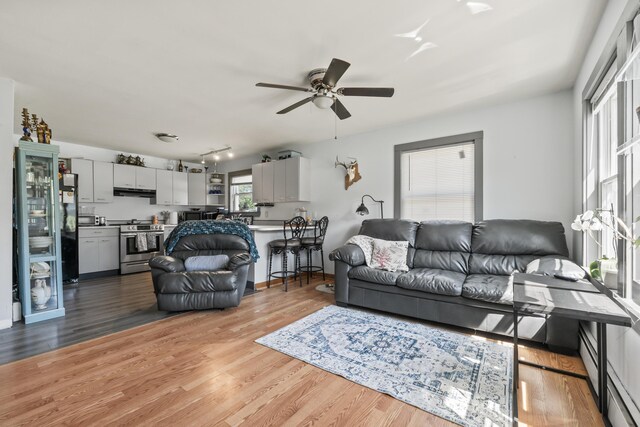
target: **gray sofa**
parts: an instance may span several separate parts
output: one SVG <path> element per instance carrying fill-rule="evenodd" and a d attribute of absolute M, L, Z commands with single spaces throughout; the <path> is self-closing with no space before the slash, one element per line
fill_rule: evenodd
<path fill-rule="evenodd" d="M 180 239 L 169 256 L 159 256 L 150 260 L 152 279 L 159 309 L 169 311 L 180 311 L 234 307 L 238 306 L 245 290 L 249 268 L 252 261 L 249 252 L 249 245 L 246 240 L 238 236 L 230 234 L 187 235 Z M 229 261 L 225 269 L 213 271 L 185 271 L 184 262 L 188 257 L 225 254 L 229 257 Z"/>
<path fill-rule="evenodd" d="M 512 305 L 512 272 L 523 272 L 531 261 L 545 257 L 568 258 L 568 251 L 563 227 L 561 223 L 524 220 L 487 220 L 475 224 L 453 221 L 429 221 L 420 223 L 392 219 L 388 220 L 365 220 L 362 224 L 359 234 L 391 241 L 409 241 L 408 261 L 409 272 L 392 272 L 374 269 L 365 265 L 364 253 L 358 246 L 349 244 L 334 250 L 329 257 L 335 261 L 335 297 L 337 305 L 365 307 L 402 315 L 503 335 L 511 335 L 513 328 Z M 519 337 L 547 344 L 553 349 L 559 351 L 576 350 L 578 345 L 578 322 L 551 316 L 544 318 L 526 316 L 519 319 L 518 327 Z"/>

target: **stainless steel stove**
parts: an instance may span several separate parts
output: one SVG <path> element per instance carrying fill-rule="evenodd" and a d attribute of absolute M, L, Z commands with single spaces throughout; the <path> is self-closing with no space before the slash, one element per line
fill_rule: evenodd
<path fill-rule="evenodd" d="M 164 225 L 160 224 L 129 224 L 120 226 L 120 274 L 126 274 L 151 270 L 148 263 L 150 259 L 163 253 L 164 233 Z"/>

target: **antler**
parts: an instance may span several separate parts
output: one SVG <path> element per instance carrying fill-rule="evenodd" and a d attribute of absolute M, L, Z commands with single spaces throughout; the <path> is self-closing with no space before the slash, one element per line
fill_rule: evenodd
<path fill-rule="evenodd" d="M 334 167 L 341 166 L 348 170 L 350 168 L 345 164 L 347 163 L 341 162 L 339 161 L 338 156 L 336 156 L 336 160 L 334 166 Z"/>

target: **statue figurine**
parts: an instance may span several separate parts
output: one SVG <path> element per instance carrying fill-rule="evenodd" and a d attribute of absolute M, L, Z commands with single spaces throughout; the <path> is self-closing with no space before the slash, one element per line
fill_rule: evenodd
<path fill-rule="evenodd" d="M 50 144 L 51 142 L 52 135 L 52 131 L 51 129 L 45 121 L 44 126 L 45 124 L 44 139 L 44 143 L 46 144 Z"/>
<path fill-rule="evenodd" d="M 20 141 L 24 141 L 33 142 L 31 138 L 31 126 L 29 122 L 29 113 L 27 108 L 23 108 L 21 113 L 23 118 L 22 123 L 23 136 L 20 139 Z"/>
<path fill-rule="evenodd" d="M 46 123 L 41 119 L 40 118 L 40 122 L 37 124 L 36 129 L 38 143 L 46 143 L 45 140 L 46 136 Z"/>

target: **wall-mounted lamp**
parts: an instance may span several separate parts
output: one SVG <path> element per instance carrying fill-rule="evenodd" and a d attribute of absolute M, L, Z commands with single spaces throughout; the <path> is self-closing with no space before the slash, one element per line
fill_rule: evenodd
<path fill-rule="evenodd" d="M 370 214 L 368 209 L 365 205 L 364 203 L 364 199 L 365 197 L 369 197 L 373 202 L 380 203 L 381 218 L 383 219 L 384 218 L 383 209 L 383 205 L 384 201 L 374 199 L 373 197 L 367 194 L 366 193 L 363 197 L 362 195 L 361 203 L 359 207 L 357 208 L 356 213 L 362 216 Z"/>

